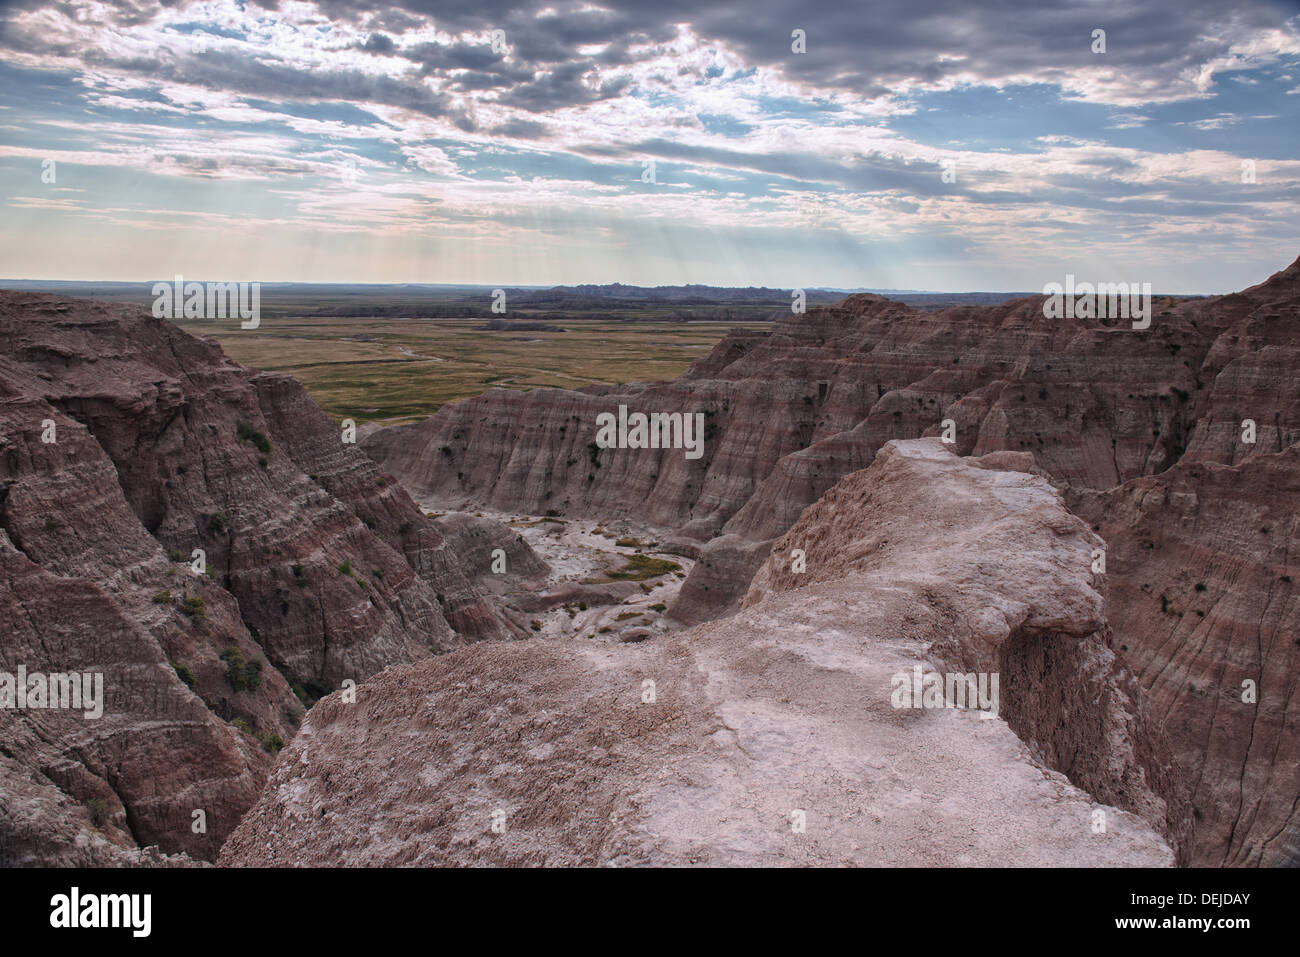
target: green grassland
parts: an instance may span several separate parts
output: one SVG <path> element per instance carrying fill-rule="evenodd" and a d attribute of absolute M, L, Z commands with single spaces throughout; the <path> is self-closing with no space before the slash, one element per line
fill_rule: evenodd
<path fill-rule="evenodd" d="M 255 368 L 287 372 L 303 383 L 317 403 L 337 418 L 351 417 L 359 423 L 378 419 L 390 424 L 418 421 L 447 403 L 477 395 L 493 386 L 523 390 L 541 387 L 578 388 L 585 385 L 672 379 L 684 372 L 694 359 L 709 352 L 728 330 L 739 327 L 766 329 L 765 323 L 705 322 L 669 323 L 559 319 L 566 332 L 478 330 L 484 319 L 435 320 L 348 318 L 289 318 L 264 316 L 258 330 L 243 330 L 232 320 L 178 322 L 191 334 L 213 336 L 233 360 Z"/>

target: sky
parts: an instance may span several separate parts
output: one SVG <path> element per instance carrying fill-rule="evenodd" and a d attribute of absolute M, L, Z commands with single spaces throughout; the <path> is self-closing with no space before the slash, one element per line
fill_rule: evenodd
<path fill-rule="evenodd" d="M 1300 4 L 1258 0 L 942 3 L 925 0 L 759 0 L 743 3 L 438 0 L 265 0 L 76 0 L 0 3 L 0 277 L 12 279 L 278 281 L 467 283 L 504 286 L 603 283 L 1035 291 L 1072 273 L 1083 281 L 1150 281 L 1159 293 L 1221 293 L 1259 282 L 1300 254 Z"/>

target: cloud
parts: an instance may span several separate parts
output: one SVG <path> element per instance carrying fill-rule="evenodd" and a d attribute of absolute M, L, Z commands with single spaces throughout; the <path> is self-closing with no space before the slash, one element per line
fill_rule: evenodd
<path fill-rule="evenodd" d="M 28 164 L 44 156 L 87 170 L 87 181 L 194 184 L 176 193 L 178 206 L 232 183 L 250 206 L 274 207 L 279 230 L 363 232 L 378 239 L 439 233 L 466 241 L 503 242 L 503 223 L 520 236 L 542 234 L 579 248 L 589 235 L 631 236 L 632 222 L 656 222 L 665 230 L 715 230 L 733 237 L 779 234 L 792 242 L 822 230 L 880 241 L 902 235 L 933 250 L 984 249 L 991 260 L 1028 260 L 1091 230 L 1098 245 L 1129 249 L 1142 235 L 1178 245 L 1190 234 L 1178 225 L 1200 218 L 1217 222 L 1244 247 L 1295 220 L 1300 167 L 1277 156 L 1275 127 L 1300 58 L 1297 25 L 1269 2 L 1103 2 L 1058 9 L 1027 0 L 991 5 L 889 0 L 864 8 L 829 0 L 757 0 L 740 6 L 621 0 L 402 0 L 396 3 L 290 0 L 276 3 L 22 0 L 0 12 L 0 67 L 6 123 L 0 163 Z M 1241 157 L 1203 147 L 1230 127 L 1234 144 L 1260 161 L 1260 184 L 1248 190 L 1238 182 Z M 93 216 L 96 205 L 58 206 L 11 194 L 8 207 L 27 215 Z M 659 183 L 639 182 L 646 157 L 659 163 Z M 1106 30 L 1106 53 L 1092 53 L 1093 30 Z M 795 29 L 806 32 L 806 53 L 790 49 Z M 956 160 L 956 182 L 941 178 L 945 159 Z"/>

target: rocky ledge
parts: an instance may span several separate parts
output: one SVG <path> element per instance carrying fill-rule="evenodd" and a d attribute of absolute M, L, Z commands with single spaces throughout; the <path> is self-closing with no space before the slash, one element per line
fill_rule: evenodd
<path fill-rule="evenodd" d="M 1157 729 L 1148 722 L 1134 685 L 1105 643 L 1104 600 L 1089 564 L 1097 539 L 1042 477 L 960 459 L 930 439 L 890 443 L 868 470 L 848 476 L 800 519 L 755 579 L 740 613 L 650 642 L 614 645 L 578 639 L 476 645 L 383 672 L 360 687 L 354 702 L 337 692 L 317 704 L 271 774 L 266 790 L 225 846 L 219 861 L 229 865 L 595 864 L 1170 865 L 1185 838 L 1190 814 Z M 900 676 L 950 669 L 1000 674 L 1000 708 L 897 707 Z M 785 562 L 795 547 L 804 550 L 804 572 Z"/>

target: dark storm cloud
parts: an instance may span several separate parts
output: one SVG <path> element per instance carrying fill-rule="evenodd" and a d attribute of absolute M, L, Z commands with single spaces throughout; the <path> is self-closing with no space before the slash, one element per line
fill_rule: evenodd
<path fill-rule="evenodd" d="M 582 10 L 581 2 L 540 0 L 529 3 L 404 0 L 403 9 L 430 17 L 446 31 L 503 29 L 517 59 L 532 66 L 587 59 L 575 53 L 582 45 L 612 44 L 599 61 L 616 64 L 632 42 L 670 40 L 679 23 L 689 24 L 697 34 L 740 53 L 747 64 L 772 67 L 820 87 L 874 96 L 905 83 L 936 84 L 958 76 L 995 80 L 1022 74 L 1048 82 L 1068 82 L 1076 70 L 1102 65 L 1125 74 L 1134 87 L 1150 86 L 1154 98 L 1191 90 L 1189 78 L 1203 62 L 1226 55 L 1233 42 L 1258 31 L 1280 28 L 1300 10 L 1263 0 L 1247 0 L 1227 6 L 1215 0 L 1143 3 L 1115 0 L 1057 8 L 1034 0 L 1010 0 L 995 5 L 955 4 L 948 0 L 894 0 L 859 5 L 835 0 L 749 0 L 743 4 L 709 5 L 679 0 L 648 2 L 602 0 L 600 10 Z M 327 0 L 319 6 L 329 15 L 357 22 L 368 14 L 355 4 Z M 799 56 L 791 52 L 791 32 L 797 28 L 806 31 L 807 51 Z M 1108 49 L 1101 57 L 1091 51 L 1093 29 L 1105 29 Z M 1286 30 L 1296 32 L 1294 19 Z"/>
<path fill-rule="evenodd" d="M 1119 99 L 1154 100 L 1197 94 L 1193 78 L 1204 63 L 1227 54 L 1233 42 L 1270 28 L 1296 32 L 1295 12 L 1263 0 L 1244 0 L 1230 8 L 1212 0 L 1131 4 L 1123 0 L 1054 8 L 1035 0 L 1014 0 L 986 6 L 926 0 L 884 0 L 866 5 L 833 0 L 748 0 L 744 4 L 706 5 L 680 0 L 601 0 L 600 7 L 584 9 L 585 0 L 400 0 L 394 4 L 319 0 L 320 14 L 371 32 L 360 49 L 419 63 L 420 75 L 447 77 L 451 91 L 492 94 L 504 104 L 539 113 L 618 96 L 627 88 L 624 80 L 583 81 L 591 71 L 618 71 L 654 54 L 636 47 L 667 43 L 685 23 L 699 36 L 739 54 L 746 66 L 765 66 L 821 89 L 872 98 L 908 85 L 934 85 L 960 77 L 997 83 L 1015 77 L 1070 86 L 1081 70 L 1104 66 L 1120 77 L 1112 83 Z M 415 78 L 380 82 L 340 68 L 277 68 L 251 57 L 238 66 L 191 64 L 182 71 L 154 63 L 138 65 L 138 72 L 213 88 L 272 97 L 336 96 L 410 108 L 427 115 L 440 115 L 447 107 Z M 423 43 L 404 48 L 400 33 L 427 19 L 448 34 L 504 30 L 508 59 L 484 42 Z M 70 57 L 78 53 L 32 32 L 9 29 L 0 38 L 0 48 Z M 145 0 L 112 0 L 104 24 L 124 28 L 146 21 L 160 6 Z M 1107 31 L 1107 52 L 1100 57 L 1090 50 L 1092 30 Z M 791 53 L 791 32 L 806 31 L 806 53 Z M 86 66 L 122 67 L 122 63 L 97 63 L 87 55 Z M 12 9 L 29 9 L 39 4 L 24 1 Z M 70 16 L 71 5 L 55 6 Z"/>

